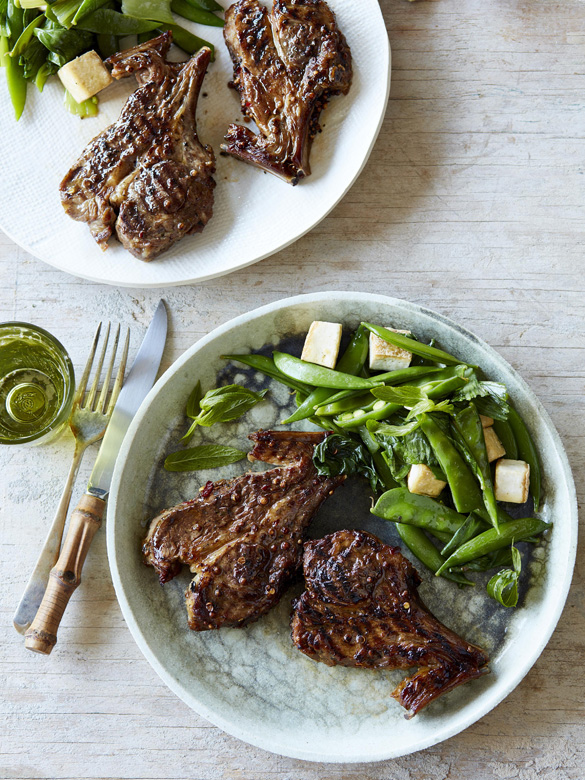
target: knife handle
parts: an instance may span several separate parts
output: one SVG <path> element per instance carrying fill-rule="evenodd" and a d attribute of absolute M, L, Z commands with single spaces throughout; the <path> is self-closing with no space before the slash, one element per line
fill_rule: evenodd
<path fill-rule="evenodd" d="M 92 539 L 100 527 L 106 506 L 106 501 L 88 494 L 84 494 L 72 515 L 66 537 L 57 562 L 51 570 L 45 594 L 38 611 L 30 627 L 25 634 L 25 647 L 34 652 L 49 655 L 57 641 L 57 631 L 68 602 L 81 580 L 81 573 Z"/>

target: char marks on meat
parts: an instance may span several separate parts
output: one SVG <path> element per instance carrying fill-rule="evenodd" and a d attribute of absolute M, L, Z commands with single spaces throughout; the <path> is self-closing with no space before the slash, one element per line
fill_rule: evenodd
<path fill-rule="evenodd" d="M 293 184 L 310 174 L 309 155 L 312 141 L 319 128 L 319 116 L 331 95 L 348 93 L 352 77 L 351 53 L 344 36 L 338 28 L 334 14 L 323 0 L 275 0 L 270 15 L 258 0 L 238 0 L 227 10 L 224 35 L 234 66 L 234 85 L 240 93 L 243 115 L 254 120 L 259 130 L 257 135 L 249 128 L 234 124 L 229 126 L 222 151 L 274 174 Z"/>
<path fill-rule="evenodd" d="M 329 665 L 369 668 L 404 669 L 418 666 L 418 671 L 399 685 L 392 695 L 412 716 L 440 695 L 487 672 L 488 656 L 482 649 L 468 643 L 437 620 L 426 608 L 418 596 L 417 589 L 421 581 L 417 571 L 398 549 L 388 546 L 372 535 L 364 532 L 345 530 L 306 544 L 303 559 L 306 590 L 295 602 L 292 620 L 292 638 L 297 647 L 311 658 Z"/>
<path fill-rule="evenodd" d="M 250 472 L 238 478 L 209 483 L 196 498 L 165 511 L 153 520 L 143 547 L 146 562 L 157 570 L 161 583 L 167 582 L 179 573 L 182 564 L 188 564 L 195 576 L 185 593 L 189 627 L 197 631 L 227 627 L 243 627 L 267 612 L 278 602 L 300 567 L 304 534 L 312 518 L 322 503 L 345 478 L 319 477 L 312 461 L 313 448 L 328 434 L 261 431 L 248 437 L 256 443 L 248 458 L 281 466 L 264 472 Z"/>
<path fill-rule="evenodd" d="M 112 68 L 112 75 L 118 79 L 134 74 L 139 86 L 127 101 L 118 120 L 90 142 L 60 185 L 62 205 L 71 218 L 88 223 L 91 234 L 103 250 L 114 229 L 122 245 L 141 260 L 152 260 L 186 235 L 202 231 L 213 214 L 215 158 L 211 147 L 202 145 L 198 139 L 195 119 L 198 97 L 211 55 L 209 48 L 204 48 L 184 63 L 170 63 L 165 60 L 171 41 L 171 33 L 164 33 L 159 37 L 113 56 L 105 62 Z"/>

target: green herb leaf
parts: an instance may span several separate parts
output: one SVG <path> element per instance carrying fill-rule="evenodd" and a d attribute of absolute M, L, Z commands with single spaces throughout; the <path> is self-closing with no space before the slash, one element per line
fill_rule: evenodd
<path fill-rule="evenodd" d="M 395 387 L 384 386 L 374 388 L 370 391 L 375 397 L 386 402 L 407 406 L 411 407 L 420 402 L 428 400 L 427 393 L 420 388 L 415 386 L 404 385 Z"/>
<path fill-rule="evenodd" d="M 186 414 L 189 418 L 194 419 L 197 417 L 201 410 L 202 389 L 200 379 L 193 389 L 188 399 L 186 407 Z"/>
<path fill-rule="evenodd" d="M 215 468 L 237 462 L 245 458 L 247 453 L 232 447 L 219 445 L 202 445 L 171 453 L 165 460 L 164 467 L 167 471 L 176 472 L 194 471 Z"/>
<path fill-rule="evenodd" d="M 172 24 L 174 23 L 174 19 L 171 13 L 170 6 L 170 0 L 122 0 L 122 12 L 128 16 L 157 21 Z"/>
<path fill-rule="evenodd" d="M 319 474 L 326 476 L 350 475 L 358 474 L 367 478 L 374 492 L 385 489 L 377 473 L 370 452 L 362 443 L 348 436 L 340 434 L 332 434 L 314 448 L 313 462 Z"/>
<path fill-rule="evenodd" d="M 513 569 L 503 569 L 492 577 L 487 584 L 487 592 L 489 596 L 497 601 L 504 607 L 513 607 L 517 606 L 518 600 L 518 583 L 521 570 L 521 557 L 519 552 L 512 543 L 511 549 Z"/>
<path fill-rule="evenodd" d="M 420 425 L 420 421 L 414 420 L 408 423 L 402 425 L 398 424 L 393 425 L 387 423 L 379 422 L 375 420 L 371 420 L 367 422 L 367 428 L 370 433 L 378 433 L 383 435 L 396 437 L 405 436 L 417 429 Z"/>
<path fill-rule="evenodd" d="M 454 402 L 467 401 L 476 399 L 476 406 L 479 412 L 494 419 L 503 421 L 507 420 L 509 412 L 508 396 L 506 386 L 500 383 L 489 381 L 479 381 L 475 372 L 471 372 L 468 376 L 468 382 L 461 388 L 454 393 L 451 399 Z"/>

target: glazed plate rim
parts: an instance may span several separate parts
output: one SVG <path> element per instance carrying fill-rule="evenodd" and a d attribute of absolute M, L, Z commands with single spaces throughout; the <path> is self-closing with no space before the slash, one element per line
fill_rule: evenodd
<path fill-rule="evenodd" d="M 570 587 L 575 563 L 578 526 L 577 497 L 569 461 L 559 435 L 548 414 L 532 390 L 516 371 L 499 353 L 478 337 L 449 318 L 423 306 L 387 296 L 343 291 L 313 293 L 282 299 L 240 315 L 218 327 L 191 346 L 159 379 L 143 402 L 126 435 L 115 468 L 109 505 L 107 528 L 107 551 L 113 583 L 123 616 L 140 650 L 166 685 L 193 710 L 229 734 L 257 747 L 287 757 L 316 762 L 341 763 L 375 762 L 400 757 L 434 745 L 459 733 L 485 715 L 514 690 L 538 659 L 548 642 L 561 616 Z M 118 566 L 116 552 L 116 522 L 117 504 L 120 481 L 137 432 L 149 411 L 151 402 L 186 364 L 205 346 L 228 331 L 252 320 L 298 304 L 319 304 L 333 301 L 356 305 L 366 302 L 374 304 L 389 304 L 413 315 L 419 314 L 436 319 L 456 333 L 458 337 L 471 340 L 512 374 L 524 392 L 524 400 L 528 400 L 541 419 L 554 444 L 566 481 L 570 511 L 567 521 L 569 536 L 565 544 L 566 558 L 562 582 L 556 582 L 554 608 L 546 614 L 546 623 L 541 624 L 540 641 L 532 644 L 510 682 L 500 681 L 478 695 L 472 706 L 464 708 L 463 712 L 442 718 L 439 725 L 434 725 L 415 745 L 405 748 L 384 744 L 377 753 L 355 754 L 317 753 L 286 741 L 279 742 L 279 732 L 275 732 L 269 744 L 240 722 L 237 715 L 230 721 L 202 702 L 165 668 L 152 651 L 131 606 Z"/>

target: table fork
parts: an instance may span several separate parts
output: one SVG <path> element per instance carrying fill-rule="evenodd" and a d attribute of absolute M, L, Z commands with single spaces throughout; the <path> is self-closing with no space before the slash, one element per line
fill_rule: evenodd
<path fill-rule="evenodd" d="M 44 595 L 51 570 L 58 559 L 72 491 L 83 455 L 88 446 L 103 437 L 123 383 L 129 346 L 129 329 L 126 336 L 118 369 L 108 403 L 108 395 L 120 338 L 120 324 L 116 330 L 104 380 L 98 396 L 98 388 L 110 337 L 110 324 L 108 323 L 92 383 L 86 395 L 87 386 L 99 343 L 102 327 L 101 322 L 97 329 L 87 361 L 73 403 L 69 424 L 75 438 L 75 448 L 72 463 L 58 507 L 47 537 L 36 564 L 13 618 L 14 628 L 24 634 L 34 619 Z"/>

